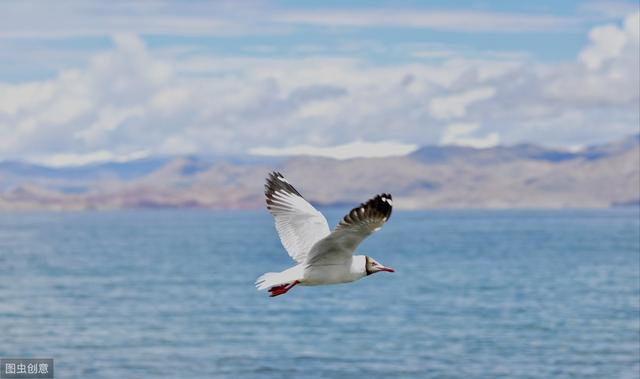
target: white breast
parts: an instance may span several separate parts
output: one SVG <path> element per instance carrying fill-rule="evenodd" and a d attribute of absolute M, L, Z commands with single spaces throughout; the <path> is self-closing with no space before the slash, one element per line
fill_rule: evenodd
<path fill-rule="evenodd" d="M 352 257 L 352 260 L 339 265 L 313 265 L 305 268 L 303 281 L 300 284 L 310 286 L 331 284 L 346 283 L 361 279 L 366 275 L 365 263 L 366 257 L 360 255 Z"/>

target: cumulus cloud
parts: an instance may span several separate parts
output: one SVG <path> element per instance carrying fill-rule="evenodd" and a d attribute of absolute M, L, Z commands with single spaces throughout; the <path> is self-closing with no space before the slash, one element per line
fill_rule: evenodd
<path fill-rule="evenodd" d="M 635 13 L 626 17 L 623 26 L 609 25 L 594 28 L 590 33 L 590 43 L 579 53 L 579 63 L 568 66 L 561 67 L 549 76 L 545 90 L 546 95 L 555 100 L 586 105 L 607 106 L 637 105 L 640 95 L 640 89 L 638 85 L 640 78 L 640 13 Z"/>
<path fill-rule="evenodd" d="M 626 17 L 623 28 L 617 26 L 612 24 L 594 28 L 589 34 L 590 44 L 580 54 L 580 60 L 591 70 L 596 70 L 601 68 L 604 63 L 620 56 L 623 54 L 623 49 L 629 49 L 632 53 L 638 44 L 640 25 L 640 13 L 635 13 Z"/>
<path fill-rule="evenodd" d="M 606 25 L 608 26 L 598 27 L 592 30 L 589 36 L 591 41 L 591 45 L 582 51 L 580 55 L 580 59 L 590 70 L 598 70 L 606 60 L 617 57 L 625 46 L 627 41 L 627 36 L 624 31 L 614 25 Z"/>
<path fill-rule="evenodd" d="M 504 142 L 533 142 L 560 146 L 585 145 L 606 141 L 637 133 L 640 120 L 638 105 L 640 101 L 640 50 L 639 43 L 640 23 L 639 13 L 626 16 L 622 24 L 604 26 L 606 32 L 602 34 L 600 27 L 595 27 L 591 32 L 590 42 L 579 54 L 575 61 L 555 64 L 529 64 L 488 81 L 497 91 L 490 100 L 477 103 L 468 112 L 465 121 L 479 122 L 486 132 L 496 131 Z M 615 40 L 615 48 L 601 45 L 610 43 L 609 38 Z"/>
<path fill-rule="evenodd" d="M 637 132 L 639 91 L 639 17 L 637 13 L 626 17 L 623 23 L 595 27 L 590 33 L 589 42 L 574 60 L 561 63 L 539 63 L 526 56 L 479 59 L 443 55 L 439 61 L 404 62 L 375 65 L 363 58 L 327 56 L 280 57 L 222 56 L 207 51 L 173 55 L 148 47 L 140 36 L 128 33 L 113 35 L 113 47 L 93 55 L 86 65 L 62 70 L 52 78 L 21 83 L 0 83 L 0 159 L 29 159 L 44 162 L 49 156 L 53 164 L 135 156 L 142 151 L 149 155 L 234 153 L 313 154 L 337 157 L 344 156 L 344 145 L 368 155 L 374 150 L 404 151 L 397 146 L 448 143 L 483 146 L 499 143 L 533 142 L 567 146 L 605 141 Z M 396 146 L 374 144 L 398 141 Z"/>

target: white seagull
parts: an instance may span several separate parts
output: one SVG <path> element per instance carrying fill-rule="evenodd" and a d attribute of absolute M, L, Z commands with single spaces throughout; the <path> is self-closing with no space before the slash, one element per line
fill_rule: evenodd
<path fill-rule="evenodd" d="M 369 256 L 353 255 L 358 245 L 368 236 L 381 228 L 391 215 L 392 209 L 392 198 L 390 194 L 380 194 L 350 211 L 337 226 L 334 230 L 330 231 L 326 218 L 308 202 L 301 195 L 279 172 L 272 172 L 266 180 L 265 191 L 267 208 L 275 219 L 275 225 L 282 243 L 288 253 L 298 264 L 281 272 L 269 272 L 259 277 L 255 283 L 258 290 L 268 289 L 272 297 L 284 294 L 296 285 L 312 286 L 353 282 L 371 274 L 383 271 L 394 272 L 392 268 L 386 267 Z"/>

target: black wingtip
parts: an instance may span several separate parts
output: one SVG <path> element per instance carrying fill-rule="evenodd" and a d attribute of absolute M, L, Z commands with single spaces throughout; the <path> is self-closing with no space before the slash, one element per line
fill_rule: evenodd
<path fill-rule="evenodd" d="M 390 218 L 392 211 L 392 196 L 386 192 L 375 196 L 365 203 L 362 203 L 357 207 L 351 210 L 343 219 L 341 223 L 346 224 L 357 222 L 358 220 L 365 219 L 370 217 L 374 218 L 381 219 L 385 222 Z"/>
<path fill-rule="evenodd" d="M 265 195 L 267 199 L 267 204 L 270 205 L 269 201 L 272 200 L 273 196 L 276 191 L 282 191 L 296 195 L 302 197 L 302 196 L 285 178 L 279 171 L 273 171 L 268 174 L 264 188 L 265 188 Z"/>
<path fill-rule="evenodd" d="M 383 193 L 378 195 L 371 201 L 373 207 L 384 216 L 384 218 L 388 220 L 391 215 L 393 207 L 392 195 L 387 193 Z"/>

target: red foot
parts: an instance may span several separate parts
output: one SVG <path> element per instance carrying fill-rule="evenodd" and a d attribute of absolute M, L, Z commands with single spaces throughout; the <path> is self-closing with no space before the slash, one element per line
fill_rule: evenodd
<path fill-rule="evenodd" d="M 271 293 L 270 297 L 273 297 L 281 295 L 286 293 L 292 288 L 296 285 L 300 283 L 300 282 L 296 280 L 294 282 L 278 286 L 271 287 L 269 290 L 270 294 Z"/>

